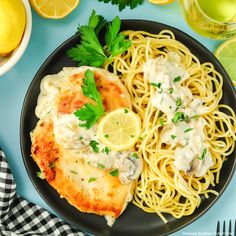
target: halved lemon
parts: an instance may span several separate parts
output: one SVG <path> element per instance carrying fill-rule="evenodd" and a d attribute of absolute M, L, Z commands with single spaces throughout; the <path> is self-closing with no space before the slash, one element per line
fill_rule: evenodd
<path fill-rule="evenodd" d="M 171 3 L 175 0 L 150 0 L 148 1 L 154 4 L 158 4 L 162 5 Z"/>
<path fill-rule="evenodd" d="M 45 18 L 56 19 L 60 19 L 65 17 L 71 13 L 78 5 L 80 1 L 80 0 L 35 0 L 30 0 L 30 4 L 39 15 Z"/>
<path fill-rule="evenodd" d="M 122 150 L 126 150 L 133 147 L 140 135 L 141 131 L 141 122 L 139 116 L 129 109 L 125 108 L 120 108 L 113 111 L 104 116 L 100 122 L 98 126 L 98 137 L 101 142 L 113 150 L 119 151 Z"/>
<path fill-rule="evenodd" d="M 226 41 L 217 48 L 215 52 L 215 55 L 217 58 L 221 63 L 222 64 L 229 75 L 235 86 L 236 86 L 236 68 L 235 64 L 236 60 L 236 37 L 234 37 Z"/>

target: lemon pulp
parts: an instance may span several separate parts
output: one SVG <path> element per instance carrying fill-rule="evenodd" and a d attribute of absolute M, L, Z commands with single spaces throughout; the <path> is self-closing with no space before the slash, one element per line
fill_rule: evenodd
<path fill-rule="evenodd" d="M 103 117 L 99 124 L 98 129 L 98 136 L 99 140 L 110 148 L 118 151 L 122 150 L 126 150 L 133 147 L 139 137 L 141 130 L 141 122 L 139 116 L 132 111 L 128 109 L 124 108 L 120 108 L 107 114 L 107 115 Z"/>
<path fill-rule="evenodd" d="M 231 79 L 234 83 L 235 86 L 236 84 L 236 68 L 235 64 L 236 58 L 236 37 L 232 37 L 234 38 L 229 39 L 219 46 L 215 52 L 215 55 L 217 58 L 221 63 L 222 64 L 229 75 Z"/>
<path fill-rule="evenodd" d="M 80 0 L 53 0 L 55 1 L 49 0 L 30 0 L 30 4 L 39 15 L 45 18 L 56 19 L 60 19 L 65 17 L 71 13 L 77 6 L 79 4 Z"/>

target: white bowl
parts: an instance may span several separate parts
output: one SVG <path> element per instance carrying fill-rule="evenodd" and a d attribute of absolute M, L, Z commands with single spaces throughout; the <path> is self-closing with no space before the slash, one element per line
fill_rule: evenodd
<path fill-rule="evenodd" d="M 9 57 L 5 58 L 4 59 L 0 57 L 0 76 L 1 76 L 11 69 L 19 60 L 22 56 L 26 49 L 28 45 L 31 33 L 32 25 L 32 17 L 30 5 L 28 1 L 29 0 L 22 0 L 23 4 L 25 8 L 26 16 L 26 25 L 23 37 L 22 38 L 21 42 L 17 48 L 13 51 Z"/>

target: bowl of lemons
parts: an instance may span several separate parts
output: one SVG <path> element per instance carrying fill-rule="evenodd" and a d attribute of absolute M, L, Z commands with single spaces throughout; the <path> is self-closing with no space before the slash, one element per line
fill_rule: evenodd
<path fill-rule="evenodd" d="M 0 76 L 1 76 L 11 69 L 19 60 L 22 56 L 26 49 L 30 39 L 32 24 L 32 20 L 31 9 L 28 0 L 0 0 L 0 20 L 1 24 L 0 31 Z"/>

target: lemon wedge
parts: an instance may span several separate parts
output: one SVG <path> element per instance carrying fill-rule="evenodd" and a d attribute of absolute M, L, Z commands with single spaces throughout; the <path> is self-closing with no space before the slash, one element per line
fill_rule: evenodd
<path fill-rule="evenodd" d="M 113 150 L 119 151 L 122 150 L 126 150 L 133 147 L 140 135 L 141 131 L 141 122 L 139 116 L 129 109 L 125 108 L 120 108 L 113 111 L 104 116 L 100 122 L 98 126 L 98 137 L 100 141 Z"/>
<path fill-rule="evenodd" d="M 65 17 L 71 13 L 78 5 L 80 1 L 80 0 L 35 0 L 30 0 L 30 4 L 39 15 L 45 18 L 56 19 L 60 19 Z"/>
<path fill-rule="evenodd" d="M 236 86 L 236 68 L 235 64 L 236 58 L 236 37 L 233 37 L 226 41 L 217 48 L 215 52 L 215 55 L 217 58 L 221 63 L 222 64 L 229 75 L 235 86 Z"/>
<path fill-rule="evenodd" d="M 26 18 L 25 9 L 21 0 L 1 0 L 0 3 L 0 55 L 4 55 L 14 50 L 20 43 L 24 33 L 26 21 Z"/>
<path fill-rule="evenodd" d="M 174 0 L 149 0 L 150 3 L 163 5 L 166 4 L 172 3 Z"/>

